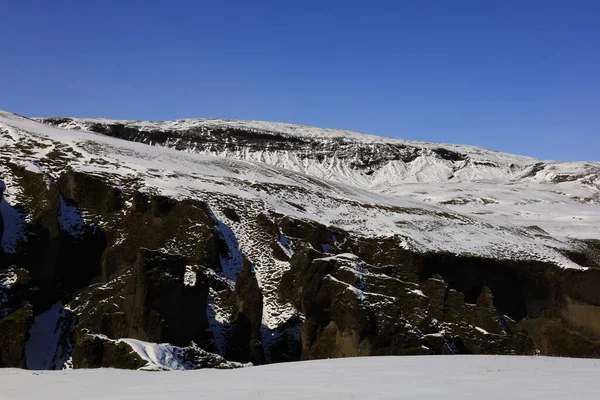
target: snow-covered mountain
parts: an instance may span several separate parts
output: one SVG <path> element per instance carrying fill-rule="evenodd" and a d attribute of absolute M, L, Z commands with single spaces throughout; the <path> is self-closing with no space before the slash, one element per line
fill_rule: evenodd
<path fill-rule="evenodd" d="M 29 119 L 6 112 L 0 112 L 0 234 L 0 327 L 14 333 L 0 340 L 0 365 L 42 368 L 115 366 L 129 368 L 197 368 L 205 366 L 236 367 L 248 362 L 259 363 L 362 355 L 476 353 L 600 356 L 600 300 L 597 289 L 600 282 L 600 163 L 559 163 L 500 153 L 474 147 L 412 142 L 348 132 L 277 123 L 217 120 L 188 120 L 152 122 L 62 118 Z"/>

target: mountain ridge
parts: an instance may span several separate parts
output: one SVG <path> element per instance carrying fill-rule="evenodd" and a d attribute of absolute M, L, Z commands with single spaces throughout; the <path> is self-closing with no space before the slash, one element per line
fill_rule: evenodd
<path fill-rule="evenodd" d="M 61 118 L 42 120 L 52 125 L 74 129 L 88 129 L 96 132 L 129 140 L 232 159 L 259 162 L 335 182 L 346 184 L 370 191 L 404 197 L 411 197 L 421 201 L 458 206 L 456 211 L 467 209 L 470 215 L 478 213 L 478 209 L 469 209 L 469 203 L 494 203 L 500 195 L 491 186 L 503 185 L 506 192 L 517 186 L 525 192 L 536 183 L 536 190 L 546 194 L 544 201 L 559 206 L 567 200 L 600 204 L 600 163 L 586 162 L 566 162 L 545 161 L 482 149 L 475 147 L 404 141 L 399 139 L 392 139 L 377 149 L 372 142 L 352 142 L 352 138 L 382 139 L 378 137 L 350 132 L 354 136 L 343 136 L 345 143 L 337 143 L 325 135 L 332 130 L 309 127 L 311 135 L 305 137 L 314 142 L 297 144 L 292 143 L 281 149 L 278 142 L 269 148 L 262 140 L 253 141 L 254 127 L 245 128 L 244 135 L 229 133 L 221 124 L 235 122 L 235 131 L 242 129 L 246 121 L 219 121 L 219 132 L 213 132 L 202 124 L 216 120 L 185 120 L 182 126 L 172 126 L 176 122 L 152 122 L 70 119 Z M 461 190 L 469 194 L 474 190 L 466 182 L 488 183 L 489 195 L 484 197 L 461 198 L 452 193 Z M 425 184 L 447 184 L 441 191 L 436 188 L 436 196 L 444 194 L 442 199 L 420 194 L 433 190 Z M 561 183 L 565 180 L 565 195 L 556 195 L 560 190 L 548 189 L 547 184 Z M 580 237 L 583 228 L 579 226 L 568 233 Z M 506 214 L 511 204 L 503 204 L 498 213 Z M 530 214 L 543 214 L 538 210 L 526 210 Z M 542 229 L 551 228 L 551 224 L 542 223 Z M 594 238 L 599 235 L 596 229 L 589 237 Z M 406 183 L 426 185 L 406 187 Z M 277 135 L 278 131 L 271 131 L 270 135 Z M 345 135 L 347 131 L 333 131 Z M 556 219 L 564 217 L 559 212 Z M 538 221 L 533 221 L 531 225 L 538 225 Z M 474 149 L 477 153 L 465 152 Z M 485 209 L 493 209 L 493 204 Z"/>
<path fill-rule="evenodd" d="M 442 147 L 449 146 L 484 151 L 492 153 L 502 153 L 534 160 L 545 161 L 561 161 L 559 160 L 544 160 L 531 156 L 514 154 L 495 150 L 476 145 L 425 141 L 400 138 L 337 128 L 323 128 L 311 125 L 263 120 L 248 120 L 221 118 L 183 118 L 171 120 L 130 120 L 103 118 L 87 117 L 52 116 L 44 117 L 26 117 L 36 121 L 49 123 L 55 125 L 57 120 L 65 123 L 71 123 L 74 128 L 92 124 L 115 124 L 135 126 L 144 130 L 161 129 L 170 129 L 183 130 L 205 126 L 210 127 L 226 126 L 252 129 L 275 135 L 279 134 L 286 135 L 291 138 L 332 138 L 352 140 L 361 139 L 363 143 L 376 142 L 402 144 L 425 145 L 429 147 Z"/>

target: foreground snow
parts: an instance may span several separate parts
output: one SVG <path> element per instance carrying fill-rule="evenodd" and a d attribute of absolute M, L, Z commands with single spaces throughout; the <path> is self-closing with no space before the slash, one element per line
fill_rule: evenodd
<path fill-rule="evenodd" d="M 600 360 L 534 357 L 474 356 L 427 356 L 423 357 L 378 357 L 301 362 L 231 370 L 211 370 L 153 373 L 104 369 L 37 372 L 11 369 L 0 370 L 1 397 L 14 400 L 43 398 L 47 400 L 71 398 L 102 399 L 153 399 L 202 397 L 208 399 L 352 399 L 356 398 L 387 399 L 545 399 L 597 399 L 600 388 Z"/>

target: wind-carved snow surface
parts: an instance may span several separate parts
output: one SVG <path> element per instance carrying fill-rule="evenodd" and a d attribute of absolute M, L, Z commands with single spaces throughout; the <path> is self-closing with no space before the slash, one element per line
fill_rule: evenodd
<path fill-rule="evenodd" d="M 406 173 L 397 174 L 404 166 L 389 163 L 383 166 L 364 184 L 347 175 L 343 183 L 317 178 L 266 164 L 205 155 L 131 142 L 96 134 L 54 128 L 8 113 L 0 113 L 0 152 L 21 165 L 35 165 L 53 178 L 60 173 L 60 165 L 53 164 L 44 156 L 55 149 L 80 153 L 67 161 L 74 170 L 111 178 L 117 186 L 121 180 L 135 179 L 145 187 L 176 198 L 200 198 L 217 201 L 225 197 L 248 208 L 245 213 L 250 216 L 263 212 L 275 212 L 295 218 L 313 220 L 343 229 L 357 236 L 376 237 L 400 236 L 406 249 L 420 252 L 441 251 L 486 257 L 550 262 L 564 268 L 582 268 L 562 254 L 577 245 L 570 238 L 600 238 L 600 207 L 595 200 L 599 191 L 594 173 L 600 164 L 588 163 L 546 163 L 539 168 L 539 160 L 499 153 L 467 146 L 443 145 L 445 149 L 468 152 L 469 159 L 457 162 L 463 166 L 453 174 L 469 181 L 434 183 L 450 166 L 450 160 L 434 157 L 438 144 L 418 144 L 420 154 Z M 238 240 L 240 249 L 254 265 L 257 278 L 269 305 L 273 284 L 288 267 L 286 262 L 273 259 L 255 234 L 259 230 L 246 222 L 228 224 Z M 398 140 L 332 132 L 333 136 L 366 144 L 390 146 Z M 322 129 L 275 125 L 286 135 L 313 138 L 322 135 Z M 265 312 L 265 327 L 278 326 L 280 313 L 289 314 L 291 309 Z M 28 152 L 21 152 L 17 144 L 24 142 L 32 144 Z M 274 125 L 258 124 L 256 130 L 271 129 Z M 412 175 L 417 183 L 409 186 L 404 179 Z M 504 171 L 502 181 L 497 180 L 498 171 Z M 173 125 L 188 125 L 196 122 L 184 121 Z M 480 175 L 489 176 L 489 181 L 483 181 Z M 464 202 L 462 198 L 480 198 Z"/>
<path fill-rule="evenodd" d="M 555 400 L 597 400 L 600 389 L 600 365 L 599 360 L 537 357 L 497 356 L 427 356 L 391 357 L 348 358 L 289 363 L 230 370 L 204 370 L 175 373 L 152 373 L 107 369 L 38 372 L 12 369 L 1 369 L 2 395 L 11 400 L 56 399 L 77 398 L 93 400 L 116 399 L 142 399 L 146 400 L 185 399 L 201 396 L 208 399 L 236 400 L 295 399 L 319 399 L 342 400 L 356 399 L 481 400 L 530 400 L 534 399 Z"/>

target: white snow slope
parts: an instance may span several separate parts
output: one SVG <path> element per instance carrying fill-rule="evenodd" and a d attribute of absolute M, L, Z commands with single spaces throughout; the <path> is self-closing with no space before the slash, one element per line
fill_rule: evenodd
<path fill-rule="evenodd" d="M 479 356 L 414 356 L 410 357 L 375 357 L 287 363 L 233 370 L 208 370 L 154 373 L 106 369 L 33 372 L 13 369 L 0 369 L 0 399 L 23 400 L 43 399 L 48 400 L 81 399 L 98 400 L 110 399 L 139 400 L 153 400 L 199 398 L 210 399 L 285 399 L 289 400 L 302 399 L 417 399 L 421 400 L 458 399 L 490 400 L 501 399 L 560 399 L 595 400 L 600 392 L 600 360 L 535 357 Z"/>
<path fill-rule="evenodd" d="M 465 186 L 445 186 L 438 183 L 427 187 L 402 185 L 390 193 L 329 181 L 259 162 L 253 162 L 186 152 L 127 141 L 92 133 L 55 128 L 10 113 L 0 112 L 0 155 L 10 158 L 12 162 L 32 170 L 45 173 L 52 179 L 62 172 L 43 158 L 56 149 L 78 155 L 68 160 L 68 168 L 110 178 L 117 186 L 122 181 L 138 180 L 145 189 L 180 198 L 197 198 L 205 201 L 217 208 L 219 204 L 235 202 L 239 205 L 246 201 L 256 211 L 276 212 L 297 218 L 315 220 L 323 224 L 336 226 L 354 234 L 370 237 L 398 235 L 405 239 L 404 247 L 416 251 L 445 251 L 458 254 L 475 254 L 483 257 L 538 260 L 554 263 L 564 268 L 581 268 L 558 251 L 574 247 L 571 238 L 600 238 L 600 206 L 594 202 L 584 204 L 573 198 L 574 194 L 590 189 L 574 185 L 564 189 L 556 185 L 520 183 L 465 182 Z M 467 197 L 465 207 L 442 204 L 438 200 L 450 196 Z M 18 203 L 18 195 L 8 183 L 5 195 L 6 201 Z M 9 181 L 4 175 L 0 169 L 0 180 Z M 242 240 L 244 232 L 237 232 L 238 240 Z M 481 200 L 482 195 L 491 198 L 486 202 Z"/>
<path fill-rule="evenodd" d="M 113 125 L 118 124 L 144 132 L 161 131 L 175 132 L 178 136 L 161 143 L 145 140 L 148 144 L 177 147 L 191 135 L 202 137 L 211 144 L 211 132 L 220 129 L 242 129 L 256 134 L 307 141 L 312 145 L 295 149 L 277 149 L 272 146 L 246 147 L 242 144 L 234 151 L 227 148 L 216 150 L 214 146 L 200 146 L 190 143 L 186 151 L 232 159 L 259 162 L 333 182 L 346 184 L 373 192 L 435 204 L 443 204 L 459 212 L 494 222 L 500 219 L 521 226 L 535 226 L 554 236 L 594 239 L 600 238 L 600 162 L 571 162 L 545 161 L 533 158 L 498 152 L 474 146 L 419 142 L 388 138 L 348 131 L 274 122 L 212 119 L 186 119 L 171 121 L 137 121 L 79 118 L 69 118 L 58 125 L 66 129 L 85 131 L 95 124 Z M 359 152 L 386 159 L 367 173 L 355 165 Z M 419 155 L 413 160 L 406 162 L 389 156 L 399 147 L 417 151 Z M 467 158 L 456 161 L 442 158 L 435 152 L 441 149 L 459 153 Z"/>

